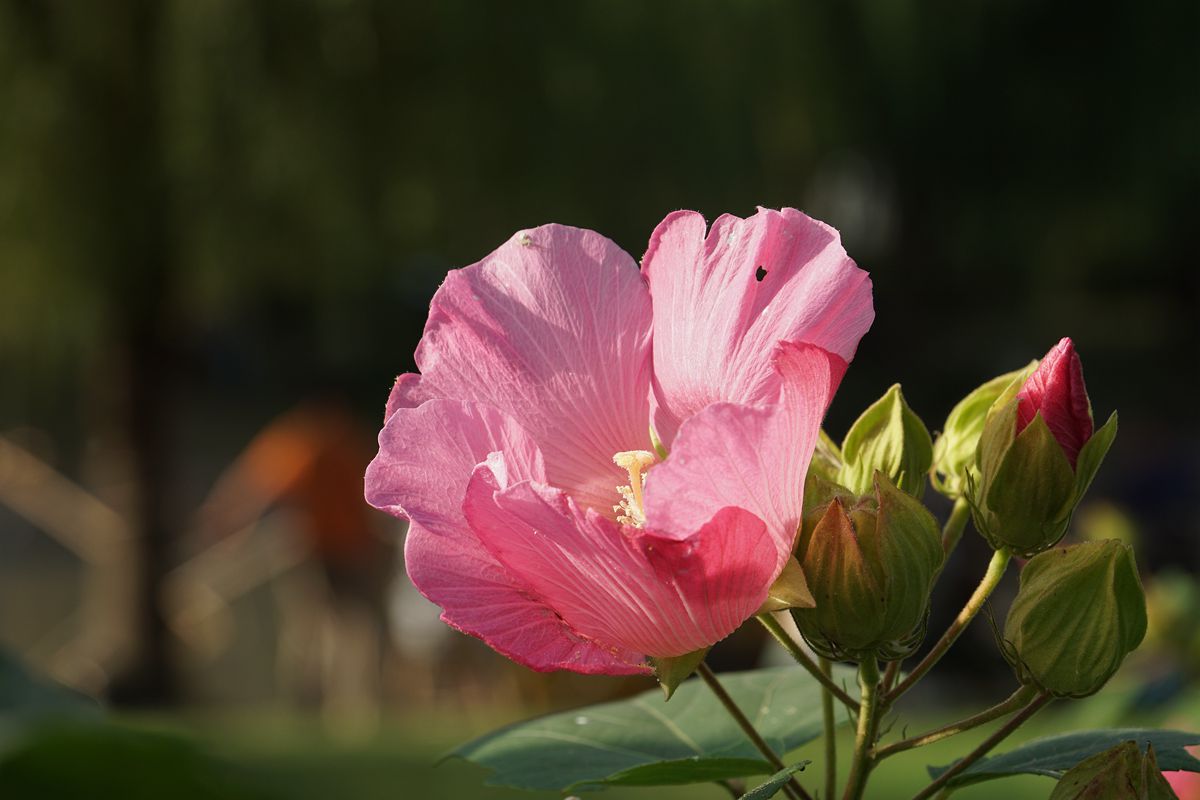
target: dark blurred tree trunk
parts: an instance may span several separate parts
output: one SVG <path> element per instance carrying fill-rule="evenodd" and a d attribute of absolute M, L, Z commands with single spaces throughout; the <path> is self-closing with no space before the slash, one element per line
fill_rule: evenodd
<path fill-rule="evenodd" d="M 69 264 L 99 296 L 108 333 L 98 350 L 107 370 L 92 371 L 106 386 L 84 386 L 82 403 L 95 413 L 94 423 L 115 433 L 130 454 L 135 485 L 130 520 L 137 539 L 136 600 L 130 627 L 137 643 L 129 660 L 109 684 L 111 700 L 125 705 L 159 705 L 177 699 L 179 689 L 162 602 L 164 578 L 171 566 L 172 520 L 168 502 L 172 483 L 169 441 L 176 343 L 171 299 L 172 201 L 166 167 L 161 60 L 164 3 L 157 0 L 108 0 L 96 4 L 47 3 L 12 0 L 10 8 L 31 54 L 50 70 L 70 105 L 41 154 L 63 187 L 59 205 L 61 234 L 83 242 Z"/>
<path fill-rule="evenodd" d="M 169 427 L 174 394 L 170 270 L 171 253 L 170 218 L 171 201 L 165 165 L 159 46 L 162 35 L 162 4 L 156 0 L 125 0 L 119 15 L 109 6 L 110 20 L 116 18 L 109 42 L 115 67 L 108 102 L 97 103 L 97 124 L 108 128 L 103 136 L 111 165 L 106 176 L 115 208 L 114 224 L 120 226 L 113 258 L 126 259 L 125 268 L 113 271 L 127 279 L 111 286 L 109 307 L 115 310 L 115 344 L 121 349 L 127 390 L 120 421 L 129 444 L 137 486 L 135 518 L 139 560 L 135 629 L 138 648 L 125 673 L 115 678 L 109 693 L 115 703 L 135 705 L 158 705 L 176 700 L 179 689 L 163 607 L 163 581 L 172 564 L 171 541 L 174 526 L 169 505 L 171 490 Z"/>

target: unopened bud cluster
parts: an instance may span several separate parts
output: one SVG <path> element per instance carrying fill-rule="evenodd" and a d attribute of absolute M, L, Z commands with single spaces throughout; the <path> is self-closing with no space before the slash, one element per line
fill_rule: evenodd
<path fill-rule="evenodd" d="M 1084 696 L 1099 690 L 1142 639 L 1146 628 L 1145 600 L 1130 547 L 1113 540 L 1056 548 L 1117 433 L 1116 413 L 1096 430 L 1078 356 L 1070 339 L 1063 339 L 1041 361 L 986 382 L 955 406 L 936 442 L 895 385 L 856 420 L 840 446 L 823 436 L 811 465 L 796 556 L 814 602 L 791 610 L 798 629 L 815 651 L 831 659 L 901 659 L 915 651 L 923 638 L 933 584 L 953 541 L 943 542 L 937 522 L 921 502 L 927 474 L 939 492 L 968 506 L 976 527 L 994 550 L 1030 559 L 1022 572 L 1019 592 L 1006 621 L 1001 648 L 1022 683 L 1060 698 Z"/>

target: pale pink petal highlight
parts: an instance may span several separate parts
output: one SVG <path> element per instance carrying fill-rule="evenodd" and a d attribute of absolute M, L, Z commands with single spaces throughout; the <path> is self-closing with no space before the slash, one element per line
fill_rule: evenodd
<path fill-rule="evenodd" d="M 525 482 L 501 491 L 488 471 L 478 470 L 466 503 L 466 514 L 492 553 L 513 573 L 519 575 L 546 605 L 553 608 L 573 629 L 595 641 L 657 657 L 682 655 L 707 647 L 726 637 L 763 604 L 772 578 L 774 547 L 760 520 L 738 508 L 721 509 L 685 539 L 666 538 L 649 531 L 625 527 L 589 509 L 581 509 L 568 495 L 551 487 Z"/>
<path fill-rule="evenodd" d="M 520 232 L 483 261 L 450 273 L 436 294 L 416 358 L 421 374 L 418 382 L 402 377 L 389 408 L 437 397 L 465 399 L 492 405 L 517 420 L 543 451 L 549 483 L 567 489 L 583 504 L 603 509 L 611 506 L 624 473 L 611 462 L 613 454 L 625 450 L 648 448 L 651 308 L 647 289 L 634 261 L 611 241 L 590 231 L 555 224 Z"/>
<path fill-rule="evenodd" d="M 541 455 L 528 435 L 509 418 L 492 408 L 449 400 L 434 400 L 415 408 L 397 408 L 380 434 L 380 451 L 368 469 L 365 480 L 366 498 L 375 507 L 412 520 L 405 546 L 406 569 L 411 580 L 426 597 L 443 608 L 442 619 L 455 628 L 480 638 L 504 655 L 537 670 L 568 669 L 583 673 L 630 674 L 645 671 L 639 655 L 599 646 L 578 635 L 561 618 L 531 595 L 528 587 L 500 565 L 469 528 L 462 514 L 462 502 L 472 471 L 483 462 L 481 469 L 500 473 L 498 481 L 545 478 Z"/>
<path fill-rule="evenodd" d="M 836 230 L 793 209 L 763 210 L 745 220 L 725 214 L 707 232 L 703 218 L 695 212 L 676 212 L 665 219 L 654 232 L 642 264 L 654 302 L 655 429 L 669 446 L 681 421 L 714 402 L 758 403 L 768 398 L 773 377 L 770 355 L 778 341 L 809 342 L 851 361 L 859 340 L 873 322 L 870 279 L 846 254 Z"/>

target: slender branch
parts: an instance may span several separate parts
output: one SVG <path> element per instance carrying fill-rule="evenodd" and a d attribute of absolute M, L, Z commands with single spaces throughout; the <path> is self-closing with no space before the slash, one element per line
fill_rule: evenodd
<path fill-rule="evenodd" d="M 786 769 L 785 765 L 779 756 L 761 736 L 724 688 L 706 663 L 701 662 L 697 669 L 699 675 L 737 723 L 747 737 L 776 771 Z M 794 800 L 812 800 L 811 796 L 803 789 L 793 776 L 783 788 L 788 797 Z"/>
<path fill-rule="evenodd" d="M 879 761 L 897 753 L 926 745 L 947 738 L 988 723 L 1014 712 L 1021 708 L 1035 696 L 1035 690 L 1022 686 L 1007 699 L 985 710 L 965 719 L 947 725 L 924 734 L 906 739 L 876 750 L 874 756 L 875 760 Z"/>
<path fill-rule="evenodd" d="M 927 800 L 935 795 L 950 781 L 984 756 L 1044 706 L 1052 701 L 1053 697 L 1044 692 L 1039 694 L 1002 727 L 961 760 L 957 762 L 912 798 L 912 800 Z"/>
<path fill-rule="evenodd" d="M 763 613 L 755 617 L 788 652 L 799 664 L 812 674 L 814 678 L 848 708 L 852 714 L 857 715 L 859 711 L 859 704 L 845 691 L 834 682 L 832 678 L 825 675 L 817 664 L 787 632 L 773 615 L 769 613 Z"/>
<path fill-rule="evenodd" d="M 828 687 L 823 686 L 822 697 L 822 707 L 824 738 L 825 772 L 825 799 L 830 800 L 835 796 L 837 783 L 837 760 L 836 723 L 834 711 L 834 697 Z M 819 664 L 822 673 L 832 684 L 832 663 L 829 659 L 821 658 Z"/>
<path fill-rule="evenodd" d="M 902 662 L 899 660 L 889 661 L 885 670 L 881 686 L 881 690 L 886 693 L 889 692 L 894 685 L 899 673 Z"/>
<path fill-rule="evenodd" d="M 871 754 L 877 734 L 879 715 L 879 691 L 880 675 L 876 658 L 868 655 L 859 664 L 860 708 L 856 733 L 855 748 L 848 780 L 843 796 L 843 800 L 861 800 L 873 762 Z"/>
<path fill-rule="evenodd" d="M 891 705 L 922 678 L 944 655 L 983 607 L 989 597 L 1001 580 L 1011 558 L 1011 553 L 1004 549 L 995 551 L 987 570 L 980 583 L 964 607 L 939 640 L 907 677 L 888 693 L 884 701 L 885 705 Z"/>
<path fill-rule="evenodd" d="M 942 536 L 942 546 L 947 559 L 960 540 L 970 517 L 970 505 L 964 497 L 960 497 L 955 501 L 950 515 L 943 529 Z"/>

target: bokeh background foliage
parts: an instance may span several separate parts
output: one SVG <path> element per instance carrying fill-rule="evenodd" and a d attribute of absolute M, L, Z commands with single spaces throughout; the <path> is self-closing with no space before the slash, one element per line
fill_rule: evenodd
<path fill-rule="evenodd" d="M 126 511 L 138 545 L 129 580 L 136 647 L 116 697 L 138 703 L 216 703 L 234 692 L 211 680 L 198 692 L 162 617 L 161 590 L 188 519 L 221 468 L 262 425 L 316 386 L 340 386 L 367 429 L 375 425 L 393 375 L 410 368 L 430 295 L 448 269 L 474 262 L 520 228 L 552 220 L 598 229 L 639 257 L 654 223 L 676 207 L 748 215 L 756 205 L 798 207 L 840 228 L 848 250 L 875 279 L 877 318 L 831 412 L 827 427 L 838 439 L 859 411 L 895 380 L 934 430 L 955 399 L 988 376 L 1022 365 L 1067 333 L 1077 341 L 1100 418 L 1119 407 L 1122 431 L 1092 494 L 1114 500 L 1086 518 L 1102 529 L 1140 535 L 1139 563 L 1194 572 L 1200 564 L 1197 396 L 1200 355 L 1200 275 L 1195 227 L 1200 200 L 1200 8 L 1195 2 L 783 2 L 387 2 L 383 0 L 0 0 L 0 429 Z M 0 643 L 22 650 L 39 632 L 38 599 L 71 595 L 59 581 L 63 556 L 0 503 Z M 948 569 L 948 597 L 970 585 L 980 544 L 972 539 Z M 406 718 L 386 749 L 410 748 L 425 723 Z M 974 671 L 992 653 L 959 657 Z M 449 729 L 478 733 L 480 718 Z"/>

